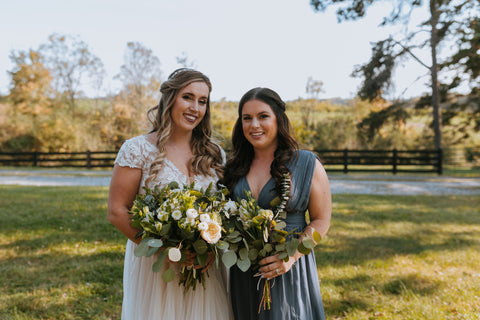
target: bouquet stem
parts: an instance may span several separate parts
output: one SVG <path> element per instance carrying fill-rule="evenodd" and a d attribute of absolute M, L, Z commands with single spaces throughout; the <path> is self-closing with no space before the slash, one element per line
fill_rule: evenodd
<path fill-rule="evenodd" d="M 263 310 L 270 310 L 271 298 L 271 293 L 270 280 L 266 279 L 263 288 L 263 293 L 262 298 L 259 305 L 258 314 L 260 314 L 262 306 L 263 304 Z"/>

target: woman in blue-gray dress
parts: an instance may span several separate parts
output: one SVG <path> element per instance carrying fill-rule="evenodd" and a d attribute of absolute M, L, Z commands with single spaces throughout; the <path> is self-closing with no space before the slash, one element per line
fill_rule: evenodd
<path fill-rule="evenodd" d="M 254 88 L 247 92 L 240 100 L 237 120 L 232 133 L 233 152 L 232 157 L 227 163 L 226 174 L 222 183 L 227 186 L 235 199 L 244 197 L 244 190 L 249 190 L 262 208 L 269 209 L 271 200 L 281 193 L 281 185 L 285 173 L 291 177 L 291 189 L 287 207 L 286 229 L 300 231 L 312 235 L 314 229 L 324 237 L 329 227 L 331 215 L 331 194 L 328 180 L 325 170 L 313 152 L 298 150 L 298 145 L 291 133 L 291 127 L 285 112 L 285 104 L 276 92 L 267 88 Z M 325 319 L 314 252 L 306 256 L 298 252 L 286 262 L 275 256 L 267 257 L 260 261 L 261 279 L 271 279 L 271 310 L 264 310 L 260 305 L 263 292 L 258 285 L 259 277 L 255 277 L 252 271 L 242 272 L 235 266 L 230 269 L 230 287 L 233 310 L 236 319 Z M 309 211 L 310 223 L 306 224 L 305 211 Z"/>

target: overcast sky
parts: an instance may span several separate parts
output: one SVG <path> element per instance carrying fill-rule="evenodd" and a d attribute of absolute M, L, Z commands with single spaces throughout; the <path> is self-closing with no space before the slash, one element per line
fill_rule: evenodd
<path fill-rule="evenodd" d="M 107 72 L 105 87 L 110 93 L 118 89 L 119 83 L 111 78 L 120 71 L 127 42 L 132 41 L 139 42 L 151 49 L 161 62 L 162 79 L 179 66 L 175 58 L 184 53 L 193 61 L 198 69 L 210 77 L 213 84 L 212 99 L 216 101 L 222 98 L 237 102 L 244 92 L 255 86 L 266 86 L 276 90 L 286 101 L 306 96 L 305 87 L 309 76 L 324 82 L 324 91 L 319 98 L 353 98 L 359 86 L 360 79 L 351 78 L 351 74 L 355 66 L 367 62 L 370 56 L 372 42 L 386 38 L 392 30 L 377 27 L 382 17 L 390 12 L 389 0 L 369 11 L 367 18 L 359 21 L 338 24 L 334 11 L 315 13 L 311 8 L 308 0 L 244 0 L 240 1 L 220 0 L 81 0 L 22 0 L 14 1 L 0 0 L 0 94 L 8 94 L 10 81 L 7 71 L 14 67 L 8 56 L 12 50 L 36 49 L 53 33 L 75 35 L 88 44 L 92 52 L 102 60 Z M 428 82 L 428 76 L 414 82 L 420 76 L 427 74 L 427 70 L 415 62 L 405 64 L 396 71 L 396 87 L 389 97 L 398 97 L 407 89 L 403 97 L 419 95 L 427 90 L 423 83 Z"/>

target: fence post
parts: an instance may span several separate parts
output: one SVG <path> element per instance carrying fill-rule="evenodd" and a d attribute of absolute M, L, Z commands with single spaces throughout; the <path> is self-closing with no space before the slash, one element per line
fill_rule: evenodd
<path fill-rule="evenodd" d="M 397 149 L 393 149 L 393 156 L 392 163 L 393 167 L 392 171 L 394 175 L 395 174 L 397 173 Z"/>
<path fill-rule="evenodd" d="M 436 149 L 437 161 L 437 173 L 440 175 L 442 175 L 443 171 L 443 165 L 442 167 L 443 159 L 443 149 L 438 149 L 437 151 Z"/>
<path fill-rule="evenodd" d="M 36 167 L 37 165 L 38 157 L 38 153 L 39 152 L 35 151 L 33 153 L 33 160 L 32 158 L 33 162 L 33 166 Z"/>
<path fill-rule="evenodd" d="M 344 173 L 348 173 L 348 149 L 344 149 L 343 154 L 344 169 Z"/>
<path fill-rule="evenodd" d="M 87 150 L 86 153 L 87 169 L 91 169 L 91 154 L 89 150 Z"/>

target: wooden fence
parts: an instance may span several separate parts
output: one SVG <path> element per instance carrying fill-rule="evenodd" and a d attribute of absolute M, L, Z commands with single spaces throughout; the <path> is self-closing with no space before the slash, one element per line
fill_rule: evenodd
<path fill-rule="evenodd" d="M 394 174 L 401 172 L 428 173 L 435 173 L 442 174 L 443 168 L 442 169 L 443 155 L 442 150 L 411 150 L 407 151 L 401 150 L 351 150 L 345 149 L 343 150 L 319 150 L 315 151 L 320 158 L 326 170 L 332 172 L 334 171 L 347 173 L 350 172 L 390 172 Z"/>
<path fill-rule="evenodd" d="M 44 167 L 48 167 L 52 168 L 57 167 L 78 167 L 85 168 L 112 167 L 117 153 L 116 151 L 88 151 L 84 152 L 73 152 L 69 153 L 61 152 L 30 152 L 8 153 L 0 153 L 0 166 L 23 166 Z"/>
<path fill-rule="evenodd" d="M 319 156 L 327 171 L 331 172 L 336 171 L 345 173 L 352 172 L 390 172 L 394 174 L 401 172 L 435 173 L 442 174 L 442 151 L 428 150 L 403 151 L 397 150 L 345 150 L 317 150 L 315 151 Z M 0 153 L 0 166 L 22 166 L 45 167 L 80 167 L 85 168 L 112 167 L 117 151 L 87 151 L 83 152 L 64 153 L 58 152 L 53 153 L 35 152 L 7 153 Z"/>

